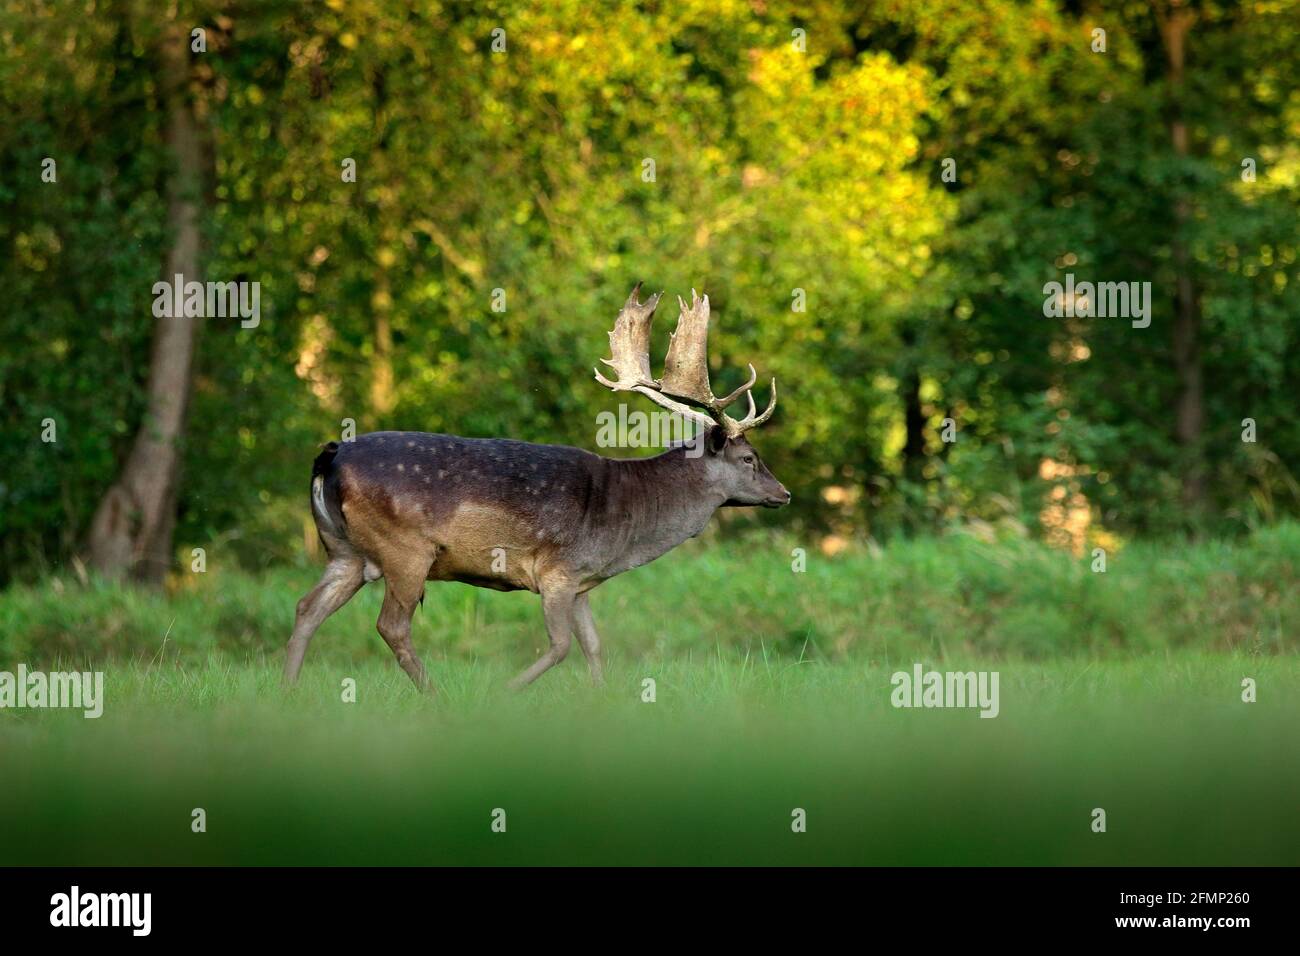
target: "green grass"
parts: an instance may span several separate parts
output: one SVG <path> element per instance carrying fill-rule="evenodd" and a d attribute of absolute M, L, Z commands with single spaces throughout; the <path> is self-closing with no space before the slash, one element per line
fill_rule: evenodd
<path fill-rule="evenodd" d="M 884 662 L 978 656 L 983 659 L 1058 660 L 1066 656 L 1120 658 L 1179 649 L 1276 654 L 1300 651 L 1300 523 L 1271 528 L 1241 542 L 1130 546 L 1109 556 L 1107 573 L 1092 573 L 1090 563 L 1030 541 L 983 542 L 963 536 L 902 542 L 874 556 L 862 549 L 827 560 L 805 541 L 761 538 L 727 547 L 692 541 L 656 562 L 612 580 L 593 592 L 593 611 L 608 645 L 632 656 L 677 659 L 722 653 L 823 661 L 874 660 Z M 112 659 L 204 661 L 215 653 L 239 662 L 278 656 L 292 627 L 295 603 L 319 578 L 320 567 L 281 568 L 256 577 L 225 568 L 215 552 L 205 574 L 185 574 L 166 596 L 61 578 L 0 593 L 0 660 L 44 664 Z M 459 659 L 529 660 L 545 642 L 538 599 L 529 593 L 500 594 L 452 584 L 431 584 L 414 626 L 418 647 Z M 313 644 L 310 660 L 353 661 L 390 658 L 374 630 L 383 584 L 373 584 L 326 622 Z M 792 549 L 808 547 L 807 572 L 791 572 Z"/>
<path fill-rule="evenodd" d="M 373 630 L 380 589 L 372 586 L 320 631 L 294 692 L 278 688 L 281 655 L 297 596 L 313 582 L 313 568 L 285 569 L 258 579 L 215 568 L 159 596 L 62 580 L 0 594 L 0 668 L 93 666 L 106 672 L 106 706 L 98 721 L 68 711 L 0 710 L 0 864 L 216 863 L 321 864 L 383 863 L 1096 864 L 1300 864 L 1300 658 L 1296 654 L 1300 529 L 1285 526 L 1236 544 L 1208 543 L 1175 551 L 1135 546 L 1111 557 L 1108 572 L 1026 542 L 922 541 L 828 561 L 812 554 L 806 575 L 790 572 L 790 541 L 692 547 L 604 586 L 592 602 L 607 645 L 609 685 L 591 689 L 579 652 L 518 696 L 502 688 L 543 646 L 537 598 L 431 585 L 415 638 L 440 692 L 432 699 L 415 693 Z M 919 661 L 930 667 L 1000 671 L 1000 716 L 989 721 L 972 710 L 908 710 L 890 706 L 890 673 Z M 1258 681 L 1258 703 L 1241 702 L 1242 678 Z M 207 833 L 190 832 L 193 808 L 207 810 Z M 807 811 L 807 833 L 791 832 L 793 809 Z M 1091 832 L 1095 807 L 1107 811 L 1107 833 Z M 506 810 L 507 832 L 490 830 L 493 809 Z M 341 701 L 344 679 L 357 681 L 357 702 Z M 641 701 L 646 678 L 656 681 L 656 702 Z"/>

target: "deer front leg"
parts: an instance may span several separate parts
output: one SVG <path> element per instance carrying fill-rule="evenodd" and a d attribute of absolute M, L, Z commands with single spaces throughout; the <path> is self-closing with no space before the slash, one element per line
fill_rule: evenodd
<path fill-rule="evenodd" d="M 574 624 L 575 592 L 570 589 L 555 589 L 542 591 L 543 612 L 550 642 L 549 648 L 539 659 L 513 679 L 508 685 L 510 689 L 517 690 L 529 684 L 555 664 L 563 660 L 569 651 Z"/>
<path fill-rule="evenodd" d="M 587 660 L 593 685 L 600 686 L 604 683 L 602 663 L 600 653 L 600 638 L 595 626 L 588 599 L 588 593 L 584 592 L 576 597 L 574 605 L 575 634 Z"/>

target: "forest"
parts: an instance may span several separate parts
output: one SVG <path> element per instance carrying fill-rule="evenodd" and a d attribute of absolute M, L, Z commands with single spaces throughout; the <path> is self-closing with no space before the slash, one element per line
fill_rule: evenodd
<path fill-rule="evenodd" d="M 69 570 L 159 583 L 201 548 L 251 572 L 316 554 L 305 495 L 315 450 L 347 430 L 405 429 L 570 444 L 605 453 L 596 436 L 615 399 L 591 380 L 616 311 L 636 281 L 667 291 L 651 354 L 661 359 L 679 296 L 698 288 L 713 301 L 713 376 L 718 389 L 739 385 L 749 361 L 781 383 L 781 406 L 756 444 L 795 497 L 790 509 L 726 522 L 726 536 L 775 523 L 824 549 L 948 531 L 1031 537 L 1078 554 L 1141 537 L 1238 536 L 1300 510 L 1300 427 L 1291 401 L 1299 381 L 1300 9 L 1294 1 L 1186 2 L 665 0 L 657 3 L 178 2 L 165 15 L 143 0 L 0 4 L 0 329 L 0 429 L 8 457 L 0 474 L 0 583 Z M 156 286 L 176 278 L 240 289 L 243 311 L 159 316 Z"/>

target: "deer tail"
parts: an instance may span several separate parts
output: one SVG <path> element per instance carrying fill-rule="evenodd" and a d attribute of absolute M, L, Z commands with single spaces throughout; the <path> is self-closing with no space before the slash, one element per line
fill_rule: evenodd
<path fill-rule="evenodd" d="M 344 519 L 341 509 L 337 473 L 334 467 L 334 461 L 339 449 L 338 442 L 331 441 L 324 445 L 313 463 L 311 485 L 312 510 L 319 530 L 326 532 L 338 538 L 344 538 Z"/>

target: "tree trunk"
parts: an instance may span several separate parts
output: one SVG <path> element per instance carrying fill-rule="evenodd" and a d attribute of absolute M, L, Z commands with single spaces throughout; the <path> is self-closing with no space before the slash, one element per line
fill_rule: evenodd
<path fill-rule="evenodd" d="M 900 337 L 905 367 L 900 376 L 900 387 L 904 410 L 905 440 L 902 450 L 903 477 L 906 481 L 918 484 L 924 482 L 924 471 L 927 463 L 925 430 L 926 418 L 922 402 L 921 351 L 917 346 L 918 335 L 914 326 L 906 324 L 901 328 Z"/>
<path fill-rule="evenodd" d="M 1175 271 L 1175 309 L 1172 339 L 1174 363 L 1178 390 L 1175 406 L 1175 436 L 1185 455 L 1181 498 L 1185 507 L 1196 511 L 1202 506 L 1205 494 L 1205 464 L 1201 446 L 1204 415 L 1204 396 L 1200 345 L 1201 305 L 1185 234 L 1192 210 L 1186 195 L 1179 195 L 1174 202 L 1174 227 L 1171 250 Z M 1184 157 L 1189 153 L 1188 131 L 1182 103 L 1187 37 L 1195 17 L 1182 0 L 1169 0 L 1168 8 L 1161 4 L 1157 10 L 1167 58 L 1169 91 L 1169 123 L 1172 145 L 1177 156 Z"/>
<path fill-rule="evenodd" d="M 189 395 L 198 318 L 179 315 L 157 318 L 152 345 L 147 390 L 147 407 L 127 460 L 116 483 L 107 491 L 93 518 L 89 536 L 90 567 L 110 578 L 128 577 L 147 583 L 160 583 L 171 564 L 181 438 Z M 161 52 L 162 82 L 167 112 L 166 143 L 174 168 L 168 187 L 168 219 L 173 241 L 167 255 L 163 279 L 169 282 L 179 273 L 188 281 L 201 281 L 199 212 L 202 172 L 202 143 L 189 96 L 189 43 L 186 31 L 176 27 L 166 34 Z"/>
<path fill-rule="evenodd" d="M 387 150 L 387 110 L 386 71 L 380 67 L 373 76 L 374 112 L 373 126 L 375 142 L 370 158 L 372 173 L 381 187 L 376 190 L 371 225 L 377 242 L 372 283 L 371 305 L 374 325 L 373 348 L 371 363 L 370 411 L 377 427 L 387 427 L 386 419 L 396 404 L 394 388 L 392 314 L 393 300 L 389 273 L 390 257 L 395 257 L 398 231 L 393 223 L 393 205 L 397 192 L 394 171 L 390 166 Z"/>
<path fill-rule="evenodd" d="M 926 421 L 921 399 L 921 380 L 919 369 L 913 367 L 905 377 L 903 383 L 903 391 L 905 418 L 905 442 L 902 450 L 904 476 L 908 481 L 919 484 L 925 480 L 924 473 L 926 462 L 926 438 L 924 432 Z"/>
<path fill-rule="evenodd" d="M 392 360 L 393 342 L 391 320 L 392 299 L 387 269 L 381 262 L 375 266 L 371 304 L 374 324 L 373 355 L 371 361 L 371 380 L 370 399 L 371 411 L 377 418 L 376 427 L 385 427 L 384 418 L 392 411 L 395 404 L 394 387 L 394 376 Z"/>

